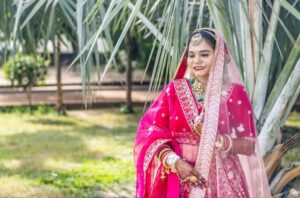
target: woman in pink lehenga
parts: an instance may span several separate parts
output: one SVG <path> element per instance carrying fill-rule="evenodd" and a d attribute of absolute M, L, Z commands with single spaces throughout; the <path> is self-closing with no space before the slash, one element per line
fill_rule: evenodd
<path fill-rule="evenodd" d="M 183 55 L 174 78 L 161 92 L 140 121 L 138 128 L 134 151 L 134 158 L 137 170 L 136 197 L 162 198 L 193 197 L 271 197 L 263 162 L 259 152 L 252 108 L 231 53 L 220 34 L 212 29 L 199 29 L 194 32 L 189 40 L 188 46 Z"/>

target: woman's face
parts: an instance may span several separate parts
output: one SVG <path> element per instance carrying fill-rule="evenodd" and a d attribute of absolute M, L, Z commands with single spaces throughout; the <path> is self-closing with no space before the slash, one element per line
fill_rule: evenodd
<path fill-rule="evenodd" d="M 211 67 L 214 55 L 214 51 L 212 47 L 209 45 L 205 39 L 202 39 L 200 43 L 197 45 L 193 45 L 192 42 L 189 45 L 188 51 L 187 64 L 194 77 L 202 81 L 207 81 L 208 79 L 210 68 Z"/>

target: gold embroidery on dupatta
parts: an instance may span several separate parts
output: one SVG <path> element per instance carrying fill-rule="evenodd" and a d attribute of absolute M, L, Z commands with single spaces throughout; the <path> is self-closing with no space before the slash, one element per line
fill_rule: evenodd
<path fill-rule="evenodd" d="M 223 171 L 224 173 L 224 178 L 226 178 L 226 181 L 225 179 L 220 182 L 221 185 L 227 184 L 230 186 L 231 190 L 235 195 L 233 196 L 238 197 L 249 197 L 248 193 L 245 188 L 246 186 L 245 180 L 246 181 L 240 162 L 237 156 L 235 155 L 228 156 L 224 157 L 219 156 L 220 170 L 218 171 Z M 220 197 L 224 197 L 222 195 L 227 192 L 223 192 Z M 227 174 L 226 176 L 225 171 L 226 169 Z M 221 188 L 225 188 L 223 187 L 221 186 Z"/>
<path fill-rule="evenodd" d="M 189 125 L 191 132 L 192 130 L 191 125 L 193 121 L 193 120 L 198 114 L 198 109 L 194 100 L 190 89 L 188 85 L 188 83 L 186 79 L 177 79 L 173 81 L 174 83 L 174 87 L 177 95 L 180 102 L 181 107 L 183 111 L 185 117 Z"/>
<path fill-rule="evenodd" d="M 200 172 L 203 177 L 208 181 L 210 171 L 213 154 L 215 140 L 218 127 L 218 123 L 219 105 L 221 101 L 220 94 L 222 83 L 218 80 L 222 80 L 224 59 L 224 44 L 221 40 L 220 36 L 218 35 L 216 42 L 217 55 L 213 61 L 215 69 L 215 73 L 209 76 L 209 82 L 205 100 L 205 108 L 208 113 L 205 115 L 204 125 L 199 147 L 198 154 L 195 166 L 195 169 Z M 190 195 L 191 198 L 204 197 L 205 195 L 205 189 L 196 188 L 192 188 Z M 212 102 L 211 100 L 215 100 Z"/>
<path fill-rule="evenodd" d="M 170 140 L 162 139 L 157 139 L 159 140 L 155 140 L 147 150 L 145 156 L 144 160 L 144 164 L 143 168 L 145 172 L 146 171 L 149 165 L 149 164 L 157 150 L 161 145 L 169 141 Z"/>
<path fill-rule="evenodd" d="M 216 169 L 215 169 L 217 177 L 217 181 L 216 184 L 219 185 L 218 192 L 217 190 L 218 196 L 219 197 L 234 197 L 234 194 L 227 179 L 226 172 L 225 174 L 224 168 L 222 165 L 222 163 L 221 158 L 219 153 L 216 153 L 215 158 L 216 156 Z"/>

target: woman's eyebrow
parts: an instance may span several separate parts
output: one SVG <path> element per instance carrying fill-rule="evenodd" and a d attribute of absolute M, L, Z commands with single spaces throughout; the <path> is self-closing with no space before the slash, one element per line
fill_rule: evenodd
<path fill-rule="evenodd" d="M 198 51 L 188 51 L 188 53 L 202 52 L 212 52 L 209 50 L 202 50 Z"/>

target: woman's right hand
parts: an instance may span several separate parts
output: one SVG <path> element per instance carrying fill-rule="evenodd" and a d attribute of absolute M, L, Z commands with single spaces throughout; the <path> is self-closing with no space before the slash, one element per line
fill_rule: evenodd
<path fill-rule="evenodd" d="M 177 172 L 179 177 L 180 177 L 181 181 L 190 183 L 192 186 L 196 187 L 205 188 L 203 187 L 208 187 L 207 184 L 206 180 L 202 177 L 200 175 L 194 168 L 191 164 L 185 161 L 185 160 L 180 159 L 176 161 L 175 166 Z M 197 178 L 197 181 L 195 182 L 189 181 L 191 180 L 187 178 L 191 178 L 189 177 L 193 176 Z"/>

